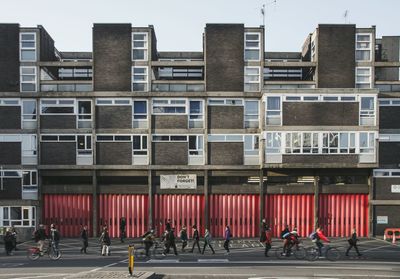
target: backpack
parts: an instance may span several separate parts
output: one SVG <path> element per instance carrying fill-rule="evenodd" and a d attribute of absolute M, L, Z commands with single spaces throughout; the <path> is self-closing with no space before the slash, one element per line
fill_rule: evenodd
<path fill-rule="evenodd" d="M 35 229 L 34 234 L 34 238 L 35 242 L 38 242 L 40 239 L 40 235 L 37 229 L 36 231 Z"/>
<path fill-rule="evenodd" d="M 318 233 L 314 232 L 310 234 L 309 237 L 314 243 L 317 239 L 317 234 Z"/>

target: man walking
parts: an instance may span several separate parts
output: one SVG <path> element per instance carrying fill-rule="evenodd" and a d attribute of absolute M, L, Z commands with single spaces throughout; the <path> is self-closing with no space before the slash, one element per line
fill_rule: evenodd
<path fill-rule="evenodd" d="M 172 247 L 176 256 L 178 255 L 176 246 L 175 239 L 174 228 L 171 228 L 170 231 L 168 231 L 166 238 L 166 248 L 163 254 L 165 255 L 169 253 L 171 247 Z"/>
<path fill-rule="evenodd" d="M 6 255 L 8 256 L 12 255 L 12 251 L 13 247 L 12 233 L 10 228 L 7 228 L 6 232 L 5 233 L 3 238 L 5 246 Z"/>
<path fill-rule="evenodd" d="M 58 230 L 56 228 L 54 224 L 51 224 L 50 234 L 50 238 L 52 242 L 52 244 L 57 252 L 58 254 L 59 248 L 60 234 Z"/>
<path fill-rule="evenodd" d="M 106 254 L 109 256 L 111 256 L 110 250 L 111 240 L 108 232 L 108 228 L 105 226 L 99 240 L 102 246 L 102 256 L 105 256 Z"/>
<path fill-rule="evenodd" d="M 229 226 L 227 225 L 225 229 L 224 237 L 225 241 L 224 243 L 224 247 L 226 251 L 226 254 L 229 254 L 230 252 L 229 247 L 229 243 L 232 236 L 231 231 Z"/>
<path fill-rule="evenodd" d="M 199 253 L 201 253 L 201 249 L 199 243 L 200 237 L 198 229 L 197 231 L 197 226 L 195 225 L 192 226 L 193 232 L 193 242 L 194 240 L 193 245 L 191 251 L 192 254 L 196 245 L 197 245 Z"/>
<path fill-rule="evenodd" d="M 188 239 L 186 227 L 187 226 L 183 226 L 179 234 L 180 238 L 182 242 L 182 250 L 180 251 L 184 252 L 184 250 L 187 245 Z"/>
<path fill-rule="evenodd" d="M 120 221 L 120 240 L 122 244 L 124 241 L 125 236 L 126 238 L 126 221 L 125 217 L 122 217 Z"/>
<path fill-rule="evenodd" d="M 346 252 L 346 256 L 349 256 L 349 251 L 354 247 L 358 256 L 362 256 L 362 255 L 359 251 L 357 245 L 358 240 L 357 237 L 356 230 L 357 229 L 353 228 L 353 233 L 350 239 L 348 239 L 349 245 L 349 246 Z"/>
<path fill-rule="evenodd" d="M 80 251 L 82 253 L 83 253 L 87 254 L 88 240 L 88 230 L 86 225 L 84 225 L 82 230 L 80 234 L 80 236 L 82 240 L 82 247 Z"/>
<path fill-rule="evenodd" d="M 269 257 L 268 255 L 268 251 L 271 249 L 272 245 L 272 232 L 270 227 L 268 226 L 266 226 L 265 234 L 264 239 L 265 249 L 264 253 L 265 257 Z"/>
<path fill-rule="evenodd" d="M 212 238 L 211 234 L 207 228 L 205 231 L 204 241 L 205 241 L 203 249 L 202 254 L 204 254 L 206 246 L 208 245 L 212 251 L 213 254 L 215 254 L 215 252 L 211 244 L 212 240 Z"/>

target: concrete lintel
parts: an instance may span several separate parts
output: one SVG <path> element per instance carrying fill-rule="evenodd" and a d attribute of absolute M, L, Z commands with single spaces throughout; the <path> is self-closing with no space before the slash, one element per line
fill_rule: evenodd
<path fill-rule="evenodd" d="M 217 171 L 219 170 L 213 170 L 210 172 L 210 176 L 257 176 L 258 178 L 259 174 L 259 171 L 261 170 L 257 169 L 259 170 L 247 170 L 241 171 L 237 170 L 233 171 L 227 170 Z"/>
<path fill-rule="evenodd" d="M 204 61 L 200 61 L 196 60 L 194 61 L 152 61 L 151 64 L 152 66 L 163 67 L 175 67 L 173 66 L 180 67 L 200 67 L 205 65 L 205 63 Z M 168 82 L 167 80 L 166 82 Z"/>
<path fill-rule="evenodd" d="M 148 171 L 146 170 L 99 170 L 101 171 L 97 171 L 97 175 L 100 176 L 146 176 L 147 178 L 148 174 Z"/>
<path fill-rule="evenodd" d="M 1 199 L 0 202 L 0 206 L 39 206 L 39 201 L 37 200 L 26 200 L 20 199 L 16 200 L 12 199 L 8 200 L 6 199 Z"/>
<path fill-rule="evenodd" d="M 291 163 L 289 164 L 264 164 L 264 168 L 267 168 L 272 170 L 275 169 L 303 169 L 307 168 L 314 169 L 328 168 L 330 169 L 351 168 L 362 168 L 367 169 L 376 168 L 378 167 L 378 163 L 368 164 L 357 164 L 335 163 L 323 163 L 313 164 L 295 163 Z"/>
<path fill-rule="evenodd" d="M 395 61 L 391 62 L 375 62 L 374 65 L 376 67 L 400 67 L 400 61 Z"/>
<path fill-rule="evenodd" d="M 41 176 L 91 176 L 92 174 L 91 170 L 68 170 L 61 169 L 57 170 L 42 170 L 41 172 Z"/>
<path fill-rule="evenodd" d="M 265 67 L 285 67 L 304 68 L 315 67 L 317 66 L 317 62 L 300 61 L 296 62 L 272 62 L 266 61 L 265 63 Z"/>
<path fill-rule="evenodd" d="M 379 131 L 379 130 L 378 126 L 339 126 L 341 125 L 335 126 L 320 126 L 316 125 L 310 126 L 299 126 L 295 125 L 297 126 L 275 126 L 267 127 L 268 132 L 281 131 L 342 131 L 371 131 L 371 132 L 375 131 Z"/>
<path fill-rule="evenodd" d="M 370 204 L 375 205 L 400 205 L 400 194 L 399 196 L 399 200 L 369 200 Z"/>
<path fill-rule="evenodd" d="M 380 90 L 376 89 L 369 89 L 347 88 L 318 88 L 312 89 L 302 88 L 299 88 L 295 89 L 267 89 L 263 90 L 263 93 L 268 95 L 269 94 L 303 94 L 357 94 L 378 94 Z"/>
<path fill-rule="evenodd" d="M 93 63 L 94 62 L 88 61 L 41 61 L 36 63 L 39 66 L 60 67 L 92 67 Z"/>

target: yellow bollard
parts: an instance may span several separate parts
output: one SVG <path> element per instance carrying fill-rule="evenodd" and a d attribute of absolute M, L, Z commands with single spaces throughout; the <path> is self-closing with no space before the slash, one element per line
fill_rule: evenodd
<path fill-rule="evenodd" d="M 134 246 L 133 244 L 128 246 L 128 268 L 130 276 L 134 275 L 133 274 L 134 266 Z"/>

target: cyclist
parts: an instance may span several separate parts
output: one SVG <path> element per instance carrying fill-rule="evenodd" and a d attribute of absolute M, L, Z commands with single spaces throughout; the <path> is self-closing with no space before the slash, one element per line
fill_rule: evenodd
<path fill-rule="evenodd" d="M 40 250 L 40 255 L 43 255 L 43 249 L 45 240 L 48 238 L 43 224 L 40 224 L 38 229 L 34 232 L 34 236 L 35 240 L 38 244 L 39 252 Z"/>
<path fill-rule="evenodd" d="M 143 235 L 143 241 L 145 245 L 146 256 L 149 257 L 149 251 L 150 249 L 153 245 L 155 237 L 154 235 L 154 231 L 155 230 L 151 229 Z"/>
<path fill-rule="evenodd" d="M 284 230 L 282 230 L 281 235 L 281 239 L 283 239 L 283 254 L 285 255 L 287 251 L 288 243 L 289 243 L 288 238 L 290 234 L 289 226 L 287 225 L 286 224 Z"/>
<path fill-rule="evenodd" d="M 328 238 L 323 234 L 323 230 L 322 227 L 318 227 L 315 232 L 311 234 L 311 238 L 312 240 L 316 245 L 318 249 L 318 253 L 320 257 L 322 254 L 322 248 L 324 247 L 323 242 L 323 241 L 328 242 L 330 242 Z"/>

